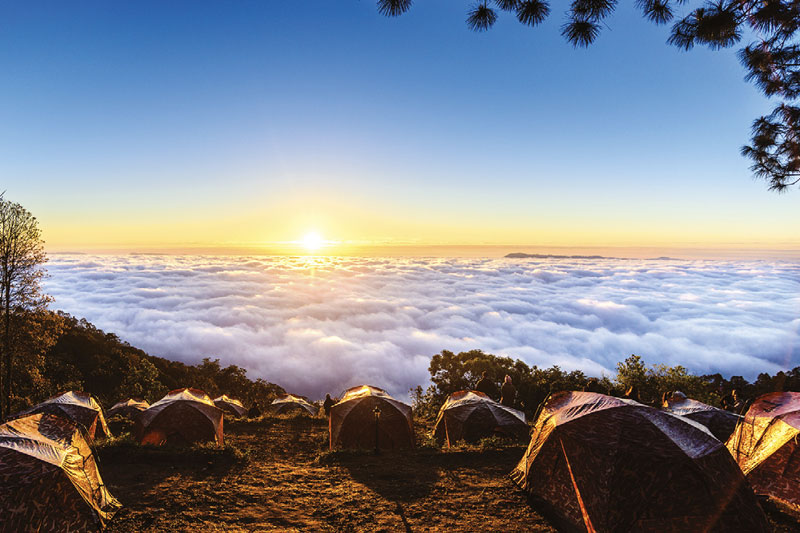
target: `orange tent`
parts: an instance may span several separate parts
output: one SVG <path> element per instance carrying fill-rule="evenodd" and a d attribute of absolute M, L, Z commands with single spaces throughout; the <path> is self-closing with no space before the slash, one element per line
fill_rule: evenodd
<path fill-rule="evenodd" d="M 104 485 L 91 450 L 81 431 L 75 423 L 63 417 L 48 413 L 39 413 L 10 421 L 0 427 L 0 531 L 85 531 L 102 529 L 121 506 Z"/>
<path fill-rule="evenodd" d="M 770 532 L 766 518 L 746 480 L 723 444 L 699 424 L 629 400 L 588 392 L 564 392 L 552 396 L 543 407 L 531 433 L 531 440 L 525 455 L 511 474 L 512 478 L 546 514 L 550 515 L 561 531 L 574 532 L 725 532 L 733 531 Z"/>
<path fill-rule="evenodd" d="M 206 393 L 197 389 L 185 388 L 172 391 L 144 411 L 137 422 L 137 437 L 142 444 L 186 444 L 196 442 L 215 441 L 220 447 L 223 443 L 223 411 L 217 407 Z"/>
<path fill-rule="evenodd" d="M 706 427 L 716 438 L 723 442 L 727 440 L 733 432 L 736 427 L 737 422 L 742 418 L 737 414 L 714 407 L 692 399 L 678 396 L 673 400 L 667 401 L 664 410 L 673 414 L 687 418 L 699 423 Z"/>
<path fill-rule="evenodd" d="M 128 400 L 119 402 L 110 408 L 106 413 L 107 417 L 110 418 L 113 416 L 120 416 L 134 420 L 135 420 L 150 406 L 145 400 L 129 399 Z"/>
<path fill-rule="evenodd" d="M 99 433 L 99 437 L 110 437 L 111 435 L 107 425 L 100 405 L 90 394 L 78 391 L 71 391 L 50 398 L 20 413 L 16 417 L 40 413 L 49 413 L 65 417 L 84 429 L 90 438 L 94 439 Z"/>
<path fill-rule="evenodd" d="M 728 449 L 738 463 L 756 493 L 770 496 L 800 511 L 800 426 L 800 392 L 777 392 L 761 396 L 753 403 L 727 443 Z"/>
<path fill-rule="evenodd" d="M 449 396 L 439 412 L 434 429 L 434 437 L 440 442 L 446 441 L 449 446 L 462 439 L 468 442 L 474 442 L 482 438 L 497 434 L 513 436 L 519 436 L 527 434 L 529 430 L 524 413 L 496 402 L 480 391 L 458 391 Z"/>
<path fill-rule="evenodd" d="M 318 408 L 303 398 L 292 394 L 284 394 L 277 397 L 271 404 L 272 409 L 274 414 L 280 414 L 299 409 L 307 412 L 313 416 L 318 414 Z"/>
<path fill-rule="evenodd" d="M 214 405 L 225 412 L 236 417 L 241 417 L 246 415 L 247 411 L 244 407 L 241 401 L 230 398 L 225 395 L 223 395 L 213 400 Z"/>
<path fill-rule="evenodd" d="M 374 449 L 376 445 L 376 437 L 380 449 L 413 448 L 414 438 L 411 407 L 393 398 L 381 389 L 367 385 L 347 389 L 340 401 L 331 408 L 329 423 L 330 449 L 339 448 L 351 448 Z M 376 409 L 381 411 L 376 422 Z"/>

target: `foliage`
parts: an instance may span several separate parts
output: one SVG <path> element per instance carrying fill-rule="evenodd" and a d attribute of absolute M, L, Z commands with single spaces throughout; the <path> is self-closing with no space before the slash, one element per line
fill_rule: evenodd
<path fill-rule="evenodd" d="M 625 390 L 634 385 L 639 391 L 641 401 L 660 407 L 662 395 L 667 392 L 681 391 L 691 398 L 716 406 L 721 398 L 715 393 L 712 385 L 703 377 L 690 374 L 683 366 L 670 367 L 662 364 L 657 364 L 647 368 L 641 357 L 637 355 L 632 355 L 617 365 L 617 375 L 615 380 L 621 390 Z"/>
<path fill-rule="evenodd" d="M 410 389 L 409 392 L 411 399 L 411 404 L 415 418 L 430 421 L 435 420 L 438 414 L 437 400 L 435 396 L 436 389 L 433 385 L 424 390 L 420 385 Z"/>
<path fill-rule="evenodd" d="M 719 407 L 721 398 L 735 388 L 739 389 L 743 397 L 751 399 L 772 391 L 800 391 L 800 366 L 787 373 L 779 372 L 773 377 L 763 372 L 752 385 L 740 376 L 734 376 L 727 380 L 719 374 L 701 376 L 690 373 L 685 367 L 656 364 L 648 367 L 641 357 L 634 354 L 616 365 L 617 373 L 612 382 L 608 377 L 590 378 L 580 371 L 567 372 L 556 366 L 548 368 L 528 367 L 524 362 L 506 357 L 500 357 L 477 350 L 456 354 L 445 350 L 432 357 L 429 369 L 432 385 L 425 391 L 419 386 L 411 390 L 412 402 L 416 417 L 428 419 L 434 417 L 448 396 L 456 391 L 473 389 L 483 371 L 496 383 L 500 383 L 505 375 L 510 375 L 518 391 L 516 407 L 526 412 L 528 418 L 533 418 L 542 402 L 552 393 L 569 390 L 581 390 L 591 386 L 595 391 L 617 396 L 623 395 L 630 386 L 637 386 L 641 402 L 660 407 L 663 393 L 681 391 L 689 397 Z"/>
<path fill-rule="evenodd" d="M 768 97 L 774 97 L 780 100 L 772 112 L 753 121 L 751 143 L 740 150 L 743 155 L 751 160 L 751 169 L 755 176 L 767 180 L 770 190 L 782 191 L 800 182 L 800 107 L 793 105 L 800 97 L 800 4 L 795 0 L 696 0 L 691 4 L 686 0 L 633 0 L 645 19 L 660 26 L 676 19 L 676 8 L 688 4 L 686 13 L 672 25 L 668 43 L 685 50 L 702 45 L 714 50 L 734 46 L 746 34 L 755 40 L 739 50 L 738 56 L 747 73 L 746 80 L 754 84 Z M 562 25 L 561 34 L 575 47 L 587 47 L 597 39 L 607 17 L 615 11 L 617 0 L 571 0 L 566 11 L 566 22 Z M 479 0 L 468 9 L 467 26 L 474 31 L 484 31 L 492 27 L 498 18 L 498 11 L 512 13 L 522 24 L 537 26 L 551 13 L 548 0 Z M 379 11 L 386 16 L 397 16 L 409 10 L 412 4 L 411 0 L 378 0 Z"/>
<path fill-rule="evenodd" d="M 622 388 L 626 389 L 632 386 L 638 387 L 642 391 L 648 386 L 646 365 L 638 355 L 632 355 L 624 361 L 617 364 L 617 374 L 616 381 Z"/>
<path fill-rule="evenodd" d="M 94 451 L 101 461 L 112 461 L 116 463 L 161 463 L 170 465 L 183 464 L 204 465 L 205 467 L 228 466 L 239 463 L 246 464 L 251 458 L 249 449 L 243 449 L 227 442 L 224 446 L 217 446 L 214 442 L 204 443 L 196 443 L 190 446 L 176 446 L 166 445 L 160 446 L 140 444 L 128 434 L 120 436 L 102 440 L 94 444 Z"/>
<path fill-rule="evenodd" d="M 19 310 L 10 316 L 12 342 L 15 348 L 15 357 L 13 361 L 11 406 L 17 406 L 24 402 L 25 398 L 32 397 L 49 396 L 51 391 L 46 374 L 47 360 L 46 356 L 64 330 L 64 320 L 60 315 L 44 310 Z M 75 383 L 72 389 L 80 389 L 80 383 Z"/>
<path fill-rule="evenodd" d="M 517 407 L 532 415 L 550 393 L 563 390 L 581 390 L 589 379 L 579 370 L 567 372 L 556 366 L 546 369 L 541 369 L 536 366 L 530 367 L 522 361 L 506 357 L 501 357 L 476 350 L 456 354 L 446 350 L 432 357 L 429 369 L 432 385 L 424 394 L 418 389 L 419 394 L 412 393 L 413 399 L 418 408 L 423 407 L 429 411 L 439 409 L 449 395 L 456 391 L 474 389 L 483 372 L 487 372 L 487 377 L 496 383 L 501 383 L 506 374 L 510 376 L 517 389 Z"/>
<path fill-rule="evenodd" d="M 434 436 L 432 431 L 425 431 L 416 436 L 416 449 L 424 451 L 437 450 L 441 447 Z"/>
<path fill-rule="evenodd" d="M 507 437 L 496 435 L 491 435 L 493 436 L 482 438 L 478 443 L 478 447 L 480 451 L 495 450 L 500 450 L 510 446 L 515 447 L 523 444 L 527 444 L 530 439 L 530 437 L 526 435 L 515 438 L 513 437 Z"/>
<path fill-rule="evenodd" d="M 115 334 L 106 334 L 84 319 L 78 319 L 62 312 L 41 311 L 14 318 L 21 320 L 25 317 L 30 323 L 29 328 L 38 332 L 35 337 L 31 334 L 25 345 L 38 346 L 36 350 L 30 348 L 26 351 L 34 355 L 20 360 L 20 371 L 14 384 L 18 393 L 14 399 L 13 410 L 20 410 L 48 397 L 67 390 L 82 390 L 92 393 L 104 407 L 109 407 L 118 401 L 138 397 L 154 403 L 172 389 L 184 387 L 201 388 L 213 398 L 224 393 L 240 400 L 248 407 L 258 403 L 265 407 L 279 394 L 284 392 L 282 388 L 263 379 L 249 380 L 244 369 L 235 365 L 223 367 L 217 359 L 206 359 L 194 366 L 149 355 L 121 340 Z"/>
<path fill-rule="evenodd" d="M 35 356 L 47 340 L 37 338 L 34 328 L 27 327 L 36 322 L 26 319 L 44 310 L 50 298 L 42 292 L 40 283 L 46 273 L 43 266 L 47 260 L 37 219 L 19 204 L 8 201 L 0 193 L 0 310 L 2 314 L 2 357 L 0 361 L 0 417 L 10 411 L 15 382 L 20 374 L 14 371 L 25 365 L 27 356 Z M 33 354 L 25 352 L 26 347 L 33 350 Z"/>
<path fill-rule="evenodd" d="M 760 373 L 752 384 L 741 376 L 733 376 L 727 380 L 718 373 L 702 376 L 709 384 L 719 397 L 730 393 L 733 389 L 738 389 L 742 397 L 748 400 L 752 400 L 766 393 L 778 391 L 800 391 L 800 367 L 796 367 L 787 372 L 779 371 L 773 377 L 767 373 Z"/>

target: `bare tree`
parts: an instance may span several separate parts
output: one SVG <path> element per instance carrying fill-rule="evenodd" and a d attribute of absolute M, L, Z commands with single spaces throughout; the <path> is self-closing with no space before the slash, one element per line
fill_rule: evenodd
<path fill-rule="evenodd" d="M 2 313 L 2 354 L 0 372 L 0 419 L 9 415 L 12 392 L 14 360 L 15 350 L 11 328 L 11 318 L 14 313 L 45 308 L 50 298 L 42 292 L 41 282 L 46 274 L 43 265 L 47 260 L 37 219 L 19 204 L 8 201 L 0 193 L 0 313 Z"/>

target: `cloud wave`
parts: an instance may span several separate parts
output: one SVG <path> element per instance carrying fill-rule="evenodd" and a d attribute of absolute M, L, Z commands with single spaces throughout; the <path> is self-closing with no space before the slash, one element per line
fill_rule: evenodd
<path fill-rule="evenodd" d="M 614 364 L 634 352 L 650 363 L 681 364 L 693 371 L 752 376 L 797 366 L 800 353 L 800 264 L 782 262 L 587 259 L 414 259 L 166 256 L 135 255 L 119 256 L 53 255 L 46 289 L 56 298 L 53 307 L 83 318 L 152 354 L 193 364 L 208 356 L 247 368 L 250 378 L 261 377 L 280 384 L 288 390 L 318 398 L 364 382 L 380 386 L 403 398 L 410 387 L 428 382 L 429 357 L 443 349 L 458 351 L 479 348 L 539 365 L 585 370 L 589 375 L 614 374 Z"/>

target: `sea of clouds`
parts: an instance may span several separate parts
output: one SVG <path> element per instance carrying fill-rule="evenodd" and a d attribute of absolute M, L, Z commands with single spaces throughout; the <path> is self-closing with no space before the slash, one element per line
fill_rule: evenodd
<path fill-rule="evenodd" d="M 405 399 L 410 387 L 427 384 L 430 357 L 442 350 L 460 351 L 477 348 L 523 360 L 529 364 L 584 370 L 588 375 L 614 375 L 615 364 L 634 352 L 650 363 L 679 364 L 699 373 L 739 374 L 749 378 L 800 365 L 800 264 L 790 262 L 547 258 L 527 259 L 414 259 L 182 256 L 125 255 L 121 256 L 52 255 L 45 289 L 56 298 L 52 307 L 86 319 L 151 354 L 190 363 L 209 357 L 247 368 L 250 378 L 262 377 L 294 392 L 318 398 L 367 382 Z"/>

